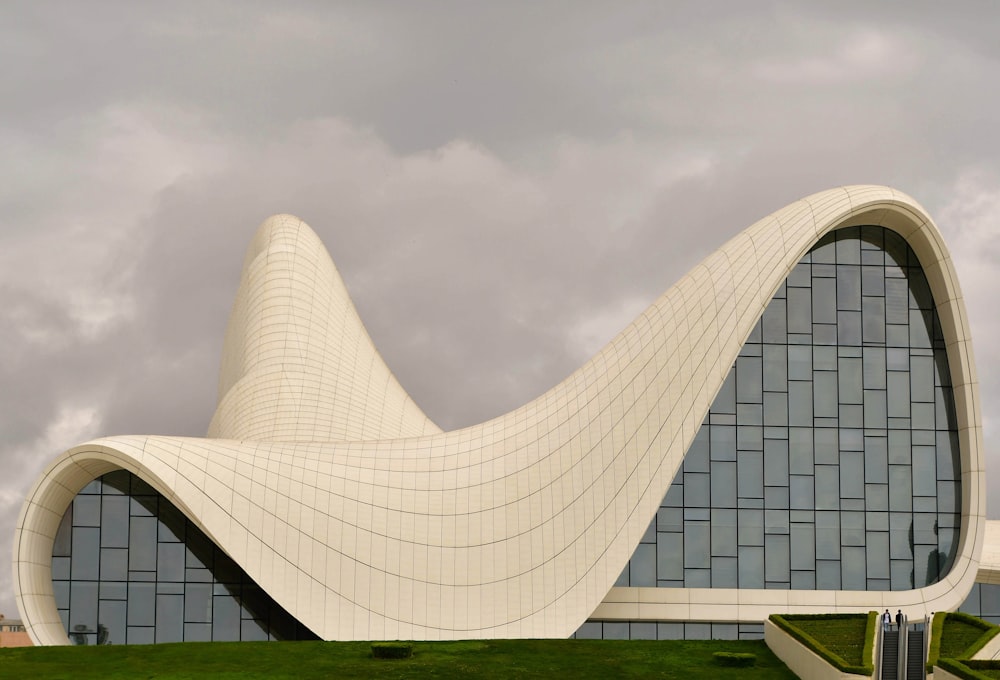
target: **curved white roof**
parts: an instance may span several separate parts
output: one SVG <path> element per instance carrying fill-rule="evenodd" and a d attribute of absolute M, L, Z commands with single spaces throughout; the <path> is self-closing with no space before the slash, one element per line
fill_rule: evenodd
<path fill-rule="evenodd" d="M 985 525 L 982 437 L 976 378 L 964 303 L 950 257 L 933 222 L 911 198 L 887 187 L 859 186 L 828 190 L 796 202 L 748 227 L 691 270 L 585 365 L 534 401 L 483 424 L 451 432 L 439 431 L 402 390 L 373 347 L 334 268 L 315 235 L 298 219 L 281 215 L 265 222 L 251 246 L 226 340 L 218 407 L 208 439 L 136 436 L 100 439 L 72 448 L 49 465 L 26 499 L 16 531 L 14 562 L 18 606 L 36 644 L 67 642 L 52 595 L 51 558 L 55 530 L 72 497 L 95 476 L 119 467 L 137 474 L 170 499 L 281 605 L 321 637 L 332 639 L 408 639 L 568 637 L 589 615 L 611 619 L 762 620 L 770 612 L 858 611 L 900 607 L 916 613 L 957 608 L 976 578 Z M 924 266 L 944 329 L 959 422 L 962 463 L 962 532 L 955 566 L 941 582 L 917 590 L 888 592 L 611 588 L 651 520 L 741 346 L 788 272 L 823 234 L 841 226 L 882 225 L 905 236 Z"/>

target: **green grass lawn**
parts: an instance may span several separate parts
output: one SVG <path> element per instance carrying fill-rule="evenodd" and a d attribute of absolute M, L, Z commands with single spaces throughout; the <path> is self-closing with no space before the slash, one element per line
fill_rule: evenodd
<path fill-rule="evenodd" d="M 790 622 L 804 632 L 808 634 L 839 656 L 848 664 L 858 666 L 864 665 L 863 652 L 867 622 L 867 615 L 858 615 L 850 618 L 823 619 L 789 618 Z"/>
<path fill-rule="evenodd" d="M 945 619 L 943 626 L 939 658 L 958 658 L 975 642 L 986 632 L 981 628 L 966 622 L 949 617 Z"/>
<path fill-rule="evenodd" d="M 493 640 L 489 641 L 414 642 L 414 657 L 406 660 L 378 660 L 371 658 L 369 643 L 283 642 L 193 643 L 138 646 L 68 647 L 0 649 L 0 677 L 79 680 L 123 680 L 209 678 L 220 680 L 370 678 L 628 678 L 793 679 L 797 677 L 760 641 L 611 641 L 584 640 Z M 749 652 L 758 656 L 755 668 L 727 668 L 716 665 L 711 654 L 717 651 Z"/>

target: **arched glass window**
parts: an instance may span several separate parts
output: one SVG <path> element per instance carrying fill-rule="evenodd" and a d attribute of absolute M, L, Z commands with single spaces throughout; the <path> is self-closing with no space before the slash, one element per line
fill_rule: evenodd
<path fill-rule="evenodd" d="M 94 480 L 78 494 L 64 516 L 54 543 L 52 563 L 53 585 L 57 607 L 71 641 L 76 644 L 144 644 L 166 642 L 223 640 L 317 639 L 315 635 L 270 598 L 246 573 L 172 504 L 141 479 L 121 469 Z"/>
<path fill-rule="evenodd" d="M 633 586 L 905 591 L 932 584 L 948 573 L 957 552 L 961 506 L 960 453 L 949 367 L 941 327 L 923 269 L 906 240 L 888 229 L 867 226 L 841 229 L 827 235 L 794 267 L 747 340 L 702 425 L 654 519 L 616 585 Z"/>

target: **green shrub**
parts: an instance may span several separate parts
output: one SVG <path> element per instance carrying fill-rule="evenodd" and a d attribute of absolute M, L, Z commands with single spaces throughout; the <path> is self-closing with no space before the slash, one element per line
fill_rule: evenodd
<path fill-rule="evenodd" d="M 937 612 L 934 617 L 931 628 L 931 642 L 929 648 L 927 667 L 929 671 L 941 659 L 970 659 L 1000 632 L 1000 627 L 968 614 L 960 612 Z"/>
<path fill-rule="evenodd" d="M 940 656 L 940 649 L 943 633 L 944 623 L 948 612 L 936 612 L 933 617 L 930 628 L 930 640 L 928 648 L 928 656 L 926 666 L 927 673 L 933 672 L 933 668 L 937 663 Z"/>
<path fill-rule="evenodd" d="M 405 642 L 376 642 L 371 644 L 372 657 L 379 659 L 397 659 L 410 658 L 412 655 L 412 644 Z"/>
<path fill-rule="evenodd" d="M 936 665 L 965 680 L 993 680 L 994 676 L 984 674 L 977 671 L 974 667 L 996 669 L 996 662 L 990 661 L 981 664 L 974 661 L 960 661 L 955 659 L 943 658 L 938 660 Z"/>
<path fill-rule="evenodd" d="M 839 670 L 846 673 L 871 676 L 874 671 L 872 663 L 872 653 L 878 617 L 877 611 L 866 614 L 771 615 L 769 620 Z M 820 642 L 814 634 L 819 634 L 829 645 Z M 848 661 L 843 655 L 850 657 Z"/>
<path fill-rule="evenodd" d="M 756 662 L 756 655 L 751 653 L 727 652 L 723 651 L 713 653 L 713 657 L 716 663 L 721 666 L 732 667 L 752 667 Z"/>

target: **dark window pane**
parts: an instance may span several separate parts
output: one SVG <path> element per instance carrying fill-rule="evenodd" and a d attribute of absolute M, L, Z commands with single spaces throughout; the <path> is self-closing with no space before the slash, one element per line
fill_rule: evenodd
<path fill-rule="evenodd" d="M 737 497 L 737 464 L 733 462 L 712 462 L 711 467 L 711 503 L 714 508 L 735 508 Z"/>
<path fill-rule="evenodd" d="M 126 643 L 126 601 L 105 601 L 101 600 L 99 604 L 98 631 L 98 644 L 109 644 L 118 645 Z"/>
<path fill-rule="evenodd" d="M 760 403 L 762 388 L 762 363 L 759 357 L 740 357 L 737 361 L 737 402 L 746 403 Z"/>
<path fill-rule="evenodd" d="M 155 583 L 128 583 L 128 598 L 127 613 L 129 625 L 150 626 L 155 625 Z"/>
<path fill-rule="evenodd" d="M 73 526 L 80 527 L 99 527 L 101 518 L 100 504 L 101 500 L 100 496 L 86 495 L 79 495 L 74 499 Z"/>
<path fill-rule="evenodd" d="M 860 358 L 840 358 L 838 375 L 839 379 L 840 403 L 845 404 L 863 404 L 863 366 Z"/>
<path fill-rule="evenodd" d="M 807 334 L 811 332 L 812 322 L 812 296 L 810 290 L 797 288 L 789 288 L 787 298 L 787 332 Z"/>
<path fill-rule="evenodd" d="M 697 568 L 707 566 L 710 562 L 710 522 L 692 522 L 685 523 L 684 544 L 684 568 Z"/>
<path fill-rule="evenodd" d="M 101 547 L 118 548 L 128 548 L 129 499 L 125 496 L 117 495 L 102 497 L 101 523 Z"/>
<path fill-rule="evenodd" d="M 813 323 L 836 324 L 837 320 L 836 307 L 836 279 L 813 278 L 813 282 L 812 297 Z"/>
<path fill-rule="evenodd" d="M 682 580 L 684 555 L 683 544 L 683 534 L 659 534 L 657 538 L 657 578 L 663 580 Z"/>
<path fill-rule="evenodd" d="M 861 268 L 857 266 L 849 266 L 837 265 L 837 304 L 838 310 L 851 311 L 861 311 Z"/>
<path fill-rule="evenodd" d="M 787 342 L 786 311 L 786 304 L 785 300 L 777 299 L 773 299 L 765 310 L 762 320 L 762 342 L 769 343 L 783 344 Z"/>
<path fill-rule="evenodd" d="M 630 586 L 637 587 L 645 586 L 651 587 L 656 585 L 656 546 L 651 544 L 640 544 L 636 549 L 630 561 Z"/>
<path fill-rule="evenodd" d="M 790 576 L 789 535 L 782 535 L 772 534 L 765 536 L 765 580 L 769 582 L 789 582 Z"/>
<path fill-rule="evenodd" d="M 125 581 L 127 578 L 128 566 L 128 550 L 119 548 L 103 548 L 101 551 L 100 577 L 102 581 Z"/>
<path fill-rule="evenodd" d="M 886 338 L 885 311 L 885 300 L 881 297 L 864 297 L 862 311 L 862 342 L 867 343 L 875 343 L 880 344 L 885 342 Z"/>
<path fill-rule="evenodd" d="M 153 517 L 132 517 L 130 523 L 129 558 L 129 569 L 137 571 L 156 571 L 156 556 L 157 520 Z"/>
<path fill-rule="evenodd" d="M 71 573 L 73 581 L 99 580 L 100 551 L 100 530 L 96 528 L 86 528 L 78 527 L 73 529 L 72 538 L 72 562 Z M 96 609 L 94 614 L 96 618 Z"/>
<path fill-rule="evenodd" d="M 763 453 L 755 451 L 741 451 L 738 455 L 738 493 L 741 498 L 763 498 Z"/>
<path fill-rule="evenodd" d="M 764 547 L 740 546 L 738 550 L 739 576 L 739 588 L 764 588 Z"/>

